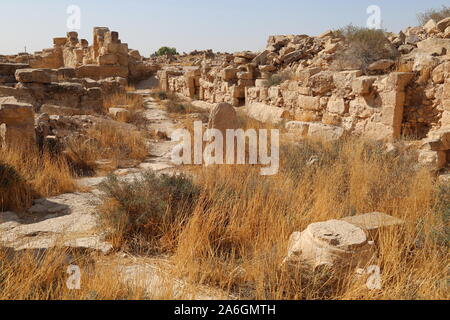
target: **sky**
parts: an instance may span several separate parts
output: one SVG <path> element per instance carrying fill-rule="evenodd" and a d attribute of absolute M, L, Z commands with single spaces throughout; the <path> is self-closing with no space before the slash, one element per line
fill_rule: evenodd
<path fill-rule="evenodd" d="M 245 50 L 259 51 L 264 49 L 268 36 L 276 34 L 300 34 L 317 35 L 329 29 L 334 29 L 350 24 L 364 27 L 369 16 L 366 11 L 369 6 L 376 5 L 381 9 L 382 28 L 394 32 L 398 32 L 408 26 L 417 25 L 417 13 L 444 5 L 450 5 L 450 0 L 311 0 L 179 0 L 24 0 L 17 1 L 0 0 L 0 54 L 13 54 L 24 51 L 33 52 L 52 47 L 52 38 L 65 36 L 68 31 L 67 21 L 74 21 L 67 12 L 68 6 L 75 5 L 80 8 L 80 20 L 79 38 L 85 38 L 92 44 L 92 30 L 94 26 L 104 26 L 119 32 L 122 42 L 128 43 L 130 48 L 137 49 L 144 55 L 148 56 L 162 46 L 176 47 L 180 53 L 206 49 L 222 52 L 233 52 Z"/>

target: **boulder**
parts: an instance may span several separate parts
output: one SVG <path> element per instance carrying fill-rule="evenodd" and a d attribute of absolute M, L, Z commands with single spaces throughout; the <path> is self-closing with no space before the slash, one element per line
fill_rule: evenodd
<path fill-rule="evenodd" d="M 233 106 L 227 103 L 219 103 L 211 109 L 209 121 L 208 126 L 209 129 L 217 129 L 221 131 L 225 136 L 227 129 L 237 129 L 239 128 L 237 116 L 236 112 Z"/>
<path fill-rule="evenodd" d="M 376 77 L 370 77 L 366 76 L 368 77 L 360 77 L 355 79 L 352 83 L 352 89 L 355 94 L 361 95 L 365 95 L 370 93 L 372 88 L 372 86 L 376 79 Z"/>
<path fill-rule="evenodd" d="M 447 53 L 450 53 L 450 39 L 429 38 L 429 39 L 424 40 L 417 43 L 417 46 L 420 51 L 426 53 L 433 55 L 443 55 Z"/>
<path fill-rule="evenodd" d="M 450 25 L 450 17 L 448 17 L 444 19 L 438 22 L 437 22 L 436 26 L 437 28 L 440 32 L 444 32 Z"/>

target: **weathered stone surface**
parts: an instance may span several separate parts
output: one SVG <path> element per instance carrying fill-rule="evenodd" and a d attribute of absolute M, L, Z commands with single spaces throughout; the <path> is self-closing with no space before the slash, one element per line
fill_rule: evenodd
<path fill-rule="evenodd" d="M 215 106 L 211 111 L 208 126 L 208 128 L 213 129 L 217 129 L 221 131 L 225 137 L 227 129 L 238 129 L 238 122 L 236 112 L 233 106 L 227 103 L 220 103 Z"/>
<path fill-rule="evenodd" d="M 447 163 L 447 153 L 443 151 L 439 151 L 421 150 L 419 153 L 419 163 L 424 167 L 430 170 L 435 171 L 441 169 L 445 167 Z"/>
<path fill-rule="evenodd" d="M 15 144 L 22 145 L 32 144 L 35 143 L 34 118 L 33 105 L 18 102 L 14 97 L 9 97 L 1 98 L 0 96 L 0 124 L 3 128 L 0 137 L 0 147 L 8 145 L 14 146 Z"/>
<path fill-rule="evenodd" d="M 130 114 L 130 112 L 125 108 L 115 107 L 117 108 L 109 108 L 109 114 L 110 114 L 117 120 L 123 122 L 127 122 L 129 118 Z"/>
<path fill-rule="evenodd" d="M 344 221 L 334 220 L 311 224 L 305 231 L 292 234 L 289 241 L 288 253 L 283 264 L 292 265 L 300 265 L 304 264 L 314 269 L 326 266 L 327 267 L 341 268 L 350 267 L 355 268 L 359 266 L 364 267 L 369 262 L 373 255 L 372 247 L 368 242 L 367 236 L 361 228 Z"/>
<path fill-rule="evenodd" d="M 320 110 L 321 108 L 320 101 L 320 97 L 317 97 L 300 95 L 298 99 L 298 103 L 299 107 L 305 110 Z"/>
<path fill-rule="evenodd" d="M 111 77 L 118 77 L 127 78 L 129 72 L 127 67 L 119 66 L 110 66 L 104 65 L 106 66 L 90 65 L 84 65 L 76 69 L 76 74 L 78 78 L 90 78 L 95 80 L 108 78 Z"/>
<path fill-rule="evenodd" d="M 450 39 L 449 39 L 430 38 L 419 42 L 417 44 L 418 47 L 421 52 L 424 52 L 429 54 L 442 55 L 446 52 L 450 52 Z"/>
<path fill-rule="evenodd" d="M 25 69 L 29 68 L 29 65 L 27 64 L 15 63 L 0 63 L 0 75 L 5 76 L 15 76 L 16 71 L 20 69 Z"/>
<path fill-rule="evenodd" d="M 434 19 L 430 19 L 423 27 L 426 32 L 430 34 L 431 33 L 435 33 L 439 32 L 439 29 L 437 28 L 437 24 Z"/>
<path fill-rule="evenodd" d="M 271 123 L 276 124 L 286 120 L 291 120 L 292 118 L 291 114 L 287 111 L 281 108 L 278 108 L 266 105 L 262 103 L 254 103 L 247 106 L 246 109 L 247 115 L 252 118 L 265 123 Z"/>
<path fill-rule="evenodd" d="M 344 221 L 354 225 L 368 232 L 372 239 L 378 239 L 380 232 L 385 232 L 389 230 L 392 230 L 397 227 L 403 226 L 406 223 L 402 220 L 383 213 L 375 212 L 366 214 L 343 218 L 342 221 Z"/>
<path fill-rule="evenodd" d="M 329 113 L 333 113 L 337 114 L 342 115 L 346 112 L 346 107 L 345 100 L 341 97 L 336 96 L 332 96 L 328 101 L 327 110 Z"/>
<path fill-rule="evenodd" d="M 450 26 L 450 17 L 446 18 L 437 22 L 436 27 L 440 30 L 438 31 L 444 32 L 446 28 Z"/>
<path fill-rule="evenodd" d="M 382 59 L 384 60 L 379 60 L 369 65 L 368 68 L 369 71 L 386 71 L 393 66 L 395 62 L 393 60 L 387 59 Z"/>
<path fill-rule="evenodd" d="M 11 248 L 17 251 L 39 249 L 48 249 L 56 247 L 63 247 L 87 249 L 108 253 L 112 250 L 111 244 L 103 241 L 103 235 L 96 233 L 97 221 L 94 212 L 95 206 L 92 202 L 98 198 L 91 194 L 76 193 L 74 194 L 66 194 L 47 199 L 39 199 L 35 201 L 35 205 L 29 210 L 34 214 L 35 221 L 22 220 L 12 214 L 6 215 L 0 212 L 0 244 L 4 247 Z"/>
<path fill-rule="evenodd" d="M 308 134 L 309 137 L 314 138 L 323 139 L 327 141 L 331 141 L 338 140 L 343 137 L 343 136 L 345 132 L 343 128 L 326 124 L 313 122 L 314 123 L 310 123 Z"/>
<path fill-rule="evenodd" d="M 40 83 L 47 84 L 58 81 L 58 74 L 56 70 L 50 69 L 20 69 L 16 71 L 16 78 L 18 82 L 29 83 Z"/>
<path fill-rule="evenodd" d="M 370 93 L 371 92 L 372 86 L 376 79 L 375 77 L 360 77 L 355 79 L 352 83 L 352 88 L 354 93 L 361 95 L 365 95 Z"/>

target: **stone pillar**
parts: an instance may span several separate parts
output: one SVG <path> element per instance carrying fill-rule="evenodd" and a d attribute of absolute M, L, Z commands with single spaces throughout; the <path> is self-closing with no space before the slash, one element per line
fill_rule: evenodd
<path fill-rule="evenodd" d="M 382 116 L 381 123 L 388 127 L 393 139 L 399 139 L 401 136 L 401 132 L 404 108 L 406 96 L 405 89 L 406 85 L 411 81 L 414 76 L 414 73 L 398 72 L 394 72 L 388 76 L 385 90 L 380 93 L 380 95 L 382 102 Z"/>

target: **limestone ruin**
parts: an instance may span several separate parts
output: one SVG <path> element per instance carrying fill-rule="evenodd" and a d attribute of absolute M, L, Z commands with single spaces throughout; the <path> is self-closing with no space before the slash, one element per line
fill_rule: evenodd
<path fill-rule="evenodd" d="M 436 170 L 445 168 L 449 163 L 446 137 L 450 129 L 450 41 L 445 32 L 419 27 L 411 27 L 398 34 L 388 34 L 390 43 L 402 53 L 397 63 L 390 60 L 380 60 L 369 67 L 369 76 L 359 70 L 334 71 L 333 64 L 337 48 L 344 45 L 342 39 L 331 31 L 316 37 L 303 35 L 273 36 L 269 37 L 266 50 L 258 53 L 242 52 L 231 54 L 214 54 L 208 51 L 200 55 L 183 57 L 180 61 L 189 61 L 192 66 L 182 66 L 175 63 L 162 67 L 158 73 L 162 89 L 178 93 L 191 98 L 211 103 L 227 102 L 236 107 L 246 107 L 249 115 L 263 122 L 288 122 L 287 128 L 297 135 L 310 136 L 327 136 L 335 139 L 348 134 L 386 142 L 403 138 L 422 146 L 419 159 L 422 164 Z M 270 83 L 272 75 L 287 74 L 286 79 L 278 84 Z"/>

